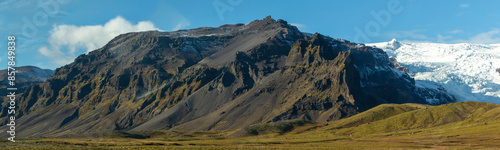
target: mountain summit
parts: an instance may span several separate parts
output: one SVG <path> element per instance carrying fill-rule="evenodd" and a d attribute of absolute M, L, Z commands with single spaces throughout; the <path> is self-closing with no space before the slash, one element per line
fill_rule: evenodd
<path fill-rule="evenodd" d="M 393 47 L 392 48 L 396 49 L 400 47 L 400 43 L 395 39 L 393 39 L 387 44 Z"/>
<path fill-rule="evenodd" d="M 300 119 L 321 122 L 336 120 L 354 115 L 384 103 L 427 103 L 431 97 L 436 104 L 457 101 L 454 97 L 444 94 L 445 90 L 420 88 L 415 85 L 415 81 L 407 73 L 397 70 L 385 52 L 380 49 L 366 46 L 340 39 L 335 39 L 316 33 L 310 37 L 282 19 L 276 20 L 269 16 L 262 20 L 256 20 L 246 24 L 223 25 L 216 28 L 207 27 L 169 32 L 148 31 L 123 34 L 116 37 L 103 47 L 76 58 L 74 62 L 57 69 L 54 75 L 44 82 L 31 86 L 19 97 L 18 132 L 20 137 L 39 136 L 60 136 L 76 134 L 101 134 L 117 130 L 130 131 L 175 130 L 199 131 L 210 130 L 239 130 L 254 124 Z M 7 129 L 4 126 L 0 128 L 3 133 Z"/>

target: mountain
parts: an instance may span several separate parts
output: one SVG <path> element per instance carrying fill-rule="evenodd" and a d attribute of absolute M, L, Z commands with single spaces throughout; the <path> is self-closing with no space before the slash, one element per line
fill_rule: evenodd
<path fill-rule="evenodd" d="M 149 31 L 123 34 L 116 37 L 103 47 L 75 59 L 72 63 L 55 70 L 55 74 L 44 82 L 31 86 L 19 97 L 18 136 L 23 137 L 86 135 L 101 135 L 117 130 L 138 132 L 158 130 L 184 130 L 188 131 L 225 130 L 240 130 L 253 124 L 302 119 L 317 122 L 324 122 L 336 120 L 354 115 L 384 103 L 406 103 L 437 104 L 457 101 L 455 97 L 447 95 L 443 88 L 420 88 L 408 74 L 396 69 L 397 62 L 391 61 L 385 52 L 380 49 L 366 46 L 340 39 L 335 39 L 319 34 L 305 34 L 283 20 L 274 20 L 269 16 L 261 20 L 256 20 L 246 24 L 223 25 L 216 28 L 208 27 L 170 32 Z M 2 126 L 0 130 L 5 133 L 6 127 Z"/>
<path fill-rule="evenodd" d="M 500 77 L 499 73 L 500 61 L 500 44 L 471 44 L 467 43 L 453 44 L 429 43 L 407 42 L 399 42 L 394 39 L 389 42 L 366 44 L 368 45 L 383 49 L 390 57 L 394 57 L 401 65 L 409 69 L 410 73 L 415 79 L 417 84 L 419 85 L 432 83 L 444 88 L 452 94 L 458 97 L 458 99 L 485 102 L 500 103 Z"/>
<path fill-rule="evenodd" d="M 54 70 L 47 69 L 43 69 L 33 66 L 23 66 L 19 67 L 14 67 L 16 73 L 15 76 L 15 86 L 17 89 L 16 93 L 22 93 L 26 87 L 42 82 L 46 80 L 54 74 Z M 6 94 L 6 89 L 7 85 L 9 85 L 8 75 L 8 71 L 9 70 L 5 69 L 4 70 L 0 70 L 0 80 L 2 93 Z"/>
<path fill-rule="evenodd" d="M 15 78 L 16 77 L 15 83 L 17 83 L 16 87 L 22 87 L 25 85 L 27 86 L 35 84 L 44 81 L 50 77 L 54 74 L 54 70 L 47 69 L 43 69 L 33 66 L 23 66 L 21 67 L 14 67 L 14 68 L 16 72 Z M 8 85 L 9 80 L 6 78 L 8 78 L 7 69 L 3 70 L 0 70 L 0 77 L 1 81 L 0 81 L 2 85 Z"/>

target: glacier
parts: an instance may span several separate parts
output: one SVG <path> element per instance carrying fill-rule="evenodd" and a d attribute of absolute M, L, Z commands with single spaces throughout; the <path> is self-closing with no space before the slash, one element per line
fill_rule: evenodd
<path fill-rule="evenodd" d="M 372 42 L 365 45 L 379 48 L 385 51 L 389 57 L 394 57 L 403 66 L 409 69 L 411 75 L 415 80 L 417 85 L 432 87 L 431 83 L 435 83 L 442 86 L 451 94 L 455 96 L 462 101 L 476 101 L 496 103 L 500 103 L 500 75 L 497 69 L 500 68 L 500 44 L 475 44 L 467 43 L 449 44 L 437 43 L 415 42 L 400 42 L 395 39 L 389 42 L 373 43 Z"/>

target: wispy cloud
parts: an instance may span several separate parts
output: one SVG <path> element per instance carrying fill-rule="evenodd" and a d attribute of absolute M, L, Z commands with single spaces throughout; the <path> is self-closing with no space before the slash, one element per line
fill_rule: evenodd
<path fill-rule="evenodd" d="M 417 24 L 413 26 L 416 28 L 420 28 L 424 27 L 424 28 L 436 26 L 436 24 L 434 23 L 428 23 L 424 24 Z"/>
<path fill-rule="evenodd" d="M 455 16 L 460 17 L 470 14 L 472 13 L 468 12 L 460 12 L 456 14 L 455 15 Z"/>
<path fill-rule="evenodd" d="M 460 3 L 459 8 L 468 8 L 469 6 L 469 4 L 461 4 Z"/>
<path fill-rule="evenodd" d="M 394 38 L 411 38 L 419 40 L 426 40 L 430 39 L 430 38 L 423 34 L 418 33 L 420 32 L 424 32 L 421 30 L 412 30 L 408 31 L 393 31 L 387 32 L 383 34 L 381 34 L 387 37 Z"/>
<path fill-rule="evenodd" d="M 185 27 L 190 26 L 190 22 L 186 20 L 183 20 L 183 21 L 179 23 L 173 28 L 172 27 L 172 31 L 176 31 L 181 29 L 185 29 Z"/>
<path fill-rule="evenodd" d="M 438 34 L 437 37 L 437 41 L 443 43 L 445 43 L 445 40 L 453 38 L 452 36 L 443 36 L 440 34 Z"/>
<path fill-rule="evenodd" d="M 149 18 L 152 18 L 157 24 L 161 24 L 163 29 L 167 31 L 174 31 L 187 28 L 192 25 L 191 24 L 190 20 L 185 17 L 184 14 L 182 14 L 178 11 L 179 7 L 173 7 L 173 5 L 169 4 L 171 2 L 165 1 L 160 1 L 155 5 L 158 5 L 157 8 L 161 8 L 151 13 Z"/>
<path fill-rule="evenodd" d="M 41 1 L 23 0 L 4 0 L 0 2 L 0 10 L 10 10 L 23 9 L 27 9 L 26 6 L 32 6 L 41 7 L 45 4 L 55 3 L 60 4 L 66 4 L 76 0 L 45 0 Z"/>
<path fill-rule="evenodd" d="M 6 0 L 1 2 L 0 3 L 0 10 L 10 9 L 14 9 L 22 7 L 27 5 L 34 4 L 27 0 Z"/>
<path fill-rule="evenodd" d="M 48 40 L 50 46 L 43 46 L 38 49 L 38 52 L 44 56 L 54 59 L 53 63 L 60 65 L 64 65 L 69 63 L 76 57 L 75 53 L 80 50 L 85 50 L 89 52 L 105 45 L 109 41 L 116 36 L 123 33 L 132 32 L 152 30 L 158 30 L 151 21 L 141 21 L 134 25 L 122 17 L 119 16 L 110 20 L 103 25 L 88 25 L 84 26 L 66 25 L 54 25 Z"/>
<path fill-rule="evenodd" d="M 468 40 L 460 39 L 453 41 L 456 43 L 471 43 L 490 44 L 495 44 L 500 43 L 500 29 L 496 28 L 492 28 L 491 30 L 486 32 L 480 33 L 468 39 Z"/>
<path fill-rule="evenodd" d="M 43 46 L 38 49 L 38 52 L 44 56 L 51 58 L 52 62 L 53 63 L 57 65 L 63 65 L 71 63 L 75 57 L 73 56 L 75 55 L 69 55 L 62 52 L 58 49 L 50 49 L 46 46 Z"/>
<path fill-rule="evenodd" d="M 295 26 L 300 30 L 306 30 L 304 29 L 308 27 L 307 26 L 303 24 L 297 23 L 291 23 L 289 24 Z"/>
<path fill-rule="evenodd" d="M 463 33 L 463 30 L 457 30 L 459 29 L 455 30 L 454 30 L 449 33 L 455 34 L 462 33 Z"/>
<path fill-rule="evenodd" d="M 482 43 L 487 44 L 496 43 L 500 43 L 500 29 L 496 28 L 494 28 L 490 30 L 490 31 L 482 33 L 479 34 L 470 38 L 470 41 L 474 43 Z"/>

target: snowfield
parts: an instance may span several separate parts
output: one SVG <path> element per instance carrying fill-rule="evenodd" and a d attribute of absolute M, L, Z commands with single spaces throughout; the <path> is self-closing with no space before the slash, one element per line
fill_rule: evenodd
<path fill-rule="evenodd" d="M 466 43 L 454 44 L 426 43 L 406 42 L 399 42 L 394 39 L 388 42 L 365 44 L 368 46 L 374 46 L 383 49 L 388 55 L 396 58 L 399 63 L 410 70 L 410 73 L 415 79 L 419 85 L 429 85 L 429 82 L 437 83 L 443 86 L 450 93 L 456 96 L 459 100 L 466 101 L 480 101 L 485 102 L 500 103 L 500 74 L 495 70 L 500 67 L 500 44 L 470 44 Z M 421 83 L 425 80 L 425 84 Z"/>

